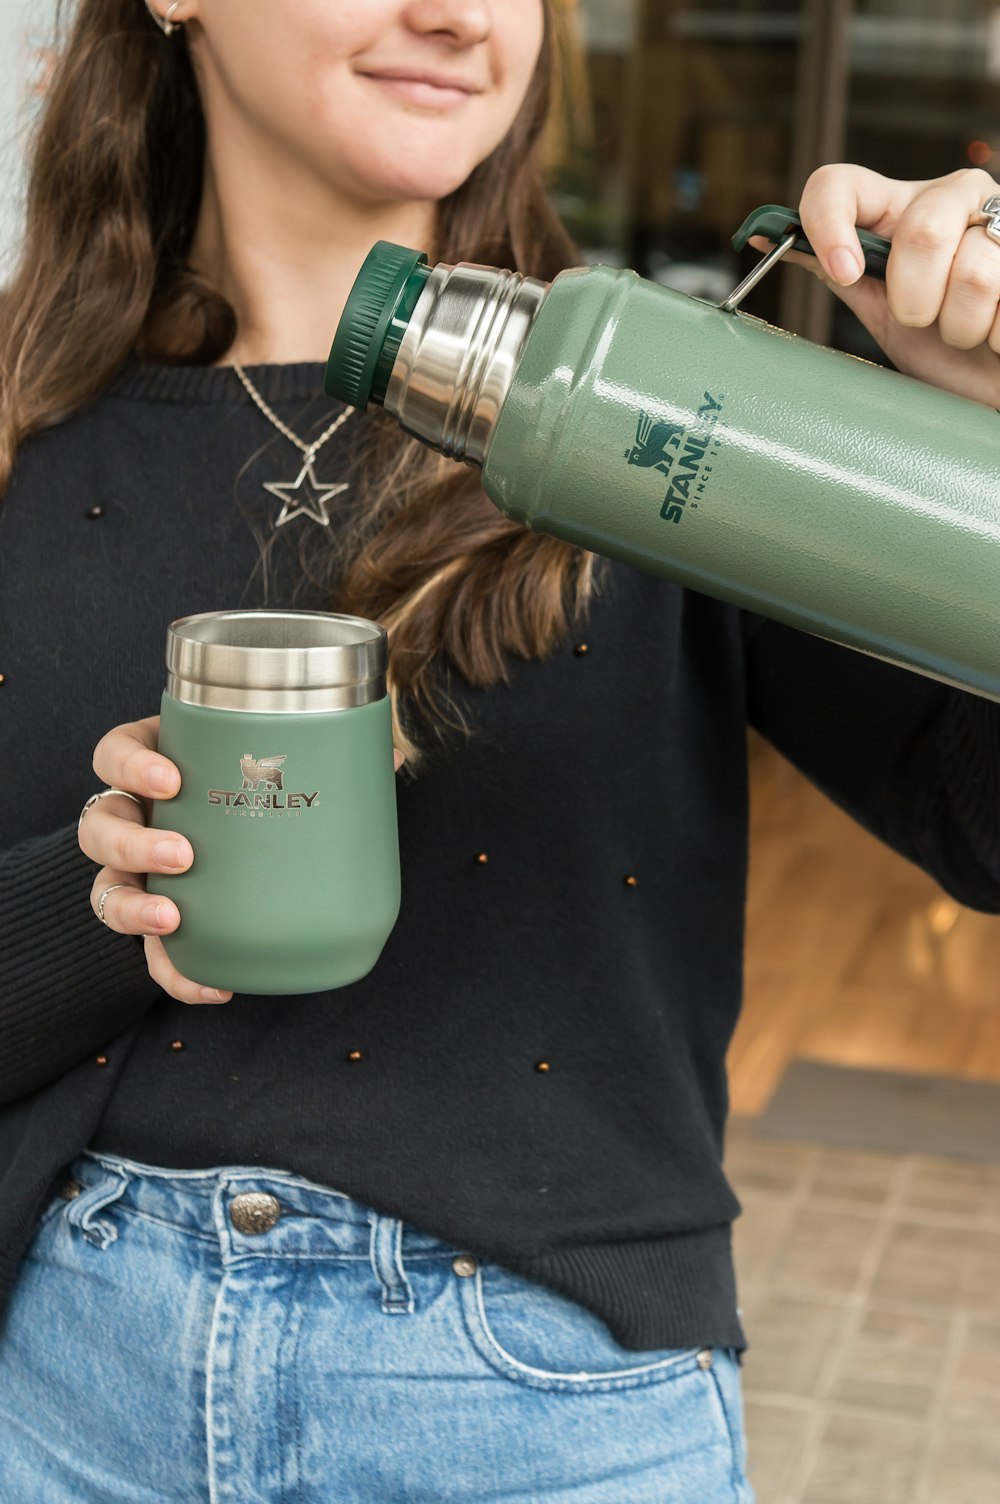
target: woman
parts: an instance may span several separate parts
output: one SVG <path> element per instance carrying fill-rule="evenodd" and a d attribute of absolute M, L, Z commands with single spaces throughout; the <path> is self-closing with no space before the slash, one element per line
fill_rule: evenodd
<path fill-rule="evenodd" d="M 0 1072 L 0 1214 L 6 1312 L 0 1343 L 0 1443 L 8 1493 L 21 1504 L 119 1500 L 570 1501 L 581 1504 L 748 1501 L 730 1227 L 739 1207 L 722 1174 L 726 1047 L 740 1006 L 748 719 L 846 808 L 969 906 L 1000 912 L 1000 711 L 993 705 L 516 527 L 480 495 L 471 476 L 400 436 L 381 414 L 356 414 L 322 398 L 323 363 L 355 272 L 378 237 L 549 277 L 577 259 L 540 186 L 539 137 L 547 108 L 554 16 L 542 0 L 150 0 L 80 0 L 39 128 L 24 259 L 3 306 L 0 334 L 0 569 L 8 799 L 0 871 L 6 980 Z M 302 998 L 211 995 L 172 968 L 161 943 L 179 919 L 155 878 L 199 859 L 181 835 L 145 829 L 151 803 L 178 791 L 179 770 L 155 750 L 165 622 L 190 612 L 260 604 L 323 607 L 378 619 L 389 629 L 404 896 L 399 921 L 372 973 L 347 989 Z M 909 184 L 841 164 L 810 178 L 801 206 L 822 270 L 903 368 L 996 406 L 1000 249 L 969 219 L 995 185 L 980 172 Z M 896 237 L 886 288 L 859 281 L 855 222 Z"/>

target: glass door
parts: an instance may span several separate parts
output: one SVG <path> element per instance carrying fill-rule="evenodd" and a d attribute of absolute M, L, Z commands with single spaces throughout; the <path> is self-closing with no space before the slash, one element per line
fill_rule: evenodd
<path fill-rule="evenodd" d="M 1000 5 L 984 0 L 704 0 L 578 0 L 591 107 L 580 115 L 580 128 L 558 186 L 559 204 L 588 260 L 612 261 L 698 296 L 721 299 L 758 258 L 755 251 L 734 255 L 729 238 L 751 209 L 766 202 L 796 204 L 809 172 L 825 161 L 851 160 L 896 177 L 927 178 L 973 164 L 1000 171 Z M 817 280 L 794 268 L 780 268 L 751 294 L 746 309 L 811 338 L 878 359 L 877 347 L 847 309 Z"/>

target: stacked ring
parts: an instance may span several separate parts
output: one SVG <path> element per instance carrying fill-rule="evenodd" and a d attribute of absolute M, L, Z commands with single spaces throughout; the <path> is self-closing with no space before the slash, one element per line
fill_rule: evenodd
<path fill-rule="evenodd" d="M 969 216 L 969 225 L 982 227 L 993 241 L 1000 244 L 1000 193 L 989 196 L 984 202 L 980 209 Z"/>
<path fill-rule="evenodd" d="M 78 820 L 78 834 L 85 814 L 97 801 L 112 794 L 120 794 L 136 803 L 140 808 L 144 809 L 142 800 L 137 796 L 127 791 L 121 789 L 110 787 L 99 792 L 89 797 L 82 808 Z"/>
<path fill-rule="evenodd" d="M 85 803 L 78 818 L 78 836 L 83 819 L 88 810 L 99 800 L 113 794 L 120 794 L 136 803 L 140 809 L 144 809 L 142 799 L 126 790 L 110 787 L 90 796 Z M 101 923 L 107 925 L 107 921 L 104 916 L 104 906 L 108 894 L 116 888 L 134 886 L 126 883 L 115 883 L 106 888 L 100 895 L 97 905 L 97 916 Z"/>
<path fill-rule="evenodd" d="M 109 893 L 117 888 L 135 886 L 135 885 L 124 883 L 115 883 L 106 888 L 100 895 L 97 906 L 97 916 L 102 924 L 107 925 L 107 921 L 104 916 L 104 907 L 106 899 Z"/>

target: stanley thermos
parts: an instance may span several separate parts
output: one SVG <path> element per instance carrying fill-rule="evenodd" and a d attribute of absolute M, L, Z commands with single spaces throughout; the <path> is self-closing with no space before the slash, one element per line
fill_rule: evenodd
<path fill-rule="evenodd" d="M 298 994 L 342 987 L 372 970 L 395 924 L 401 903 L 391 707 L 386 691 L 387 639 L 384 628 L 362 618 L 321 612 L 250 610 L 198 614 L 171 622 L 167 636 L 167 684 L 161 705 L 159 751 L 178 765 L 182 782 L 175 798 L 152 802 L 152 826 L 176 831 L 190 840 L 195 860 L 185 874 L 155 877 L 156 889 L 176 901 L 180 926 L 163 940 L 170 960 L 182 974 L 205 985 L 254 994 Z"/>
<path fill-rule="evenodd" d="M 504 513 L 529 527 L 924 674 L 1000 700 L 1000 419 L 994 410 L 844 354 L 811 344 L 736 310 L 737 294 L 718 307 L 644 280 L 631 271 L 595 266 L 564 271 L 550 284 L 504 270 L 469 264 L 430 266 L 420 253 L 380 241 L 362 268 L 339 326 L 327 370 L 327 392 L 357 407 L 379 402 L 411 434 L 451 457 L 482 469 L 482 487 Z M 771 256 L 802 243 L 790 234 Z"/>

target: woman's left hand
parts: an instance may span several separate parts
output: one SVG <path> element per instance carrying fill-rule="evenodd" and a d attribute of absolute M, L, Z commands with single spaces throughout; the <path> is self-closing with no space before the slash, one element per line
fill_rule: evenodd
<path fill-rule="evenodd" d="M 817 169 L 807 181 L 799 207 L 804 231 L 820 260 L 789 251 L 784 259 L 812 270 L 854 311 L 899 371 L 995 408 L 1000 408 L 1000 245 L 968 220 L 1000 186 L 983 169 L 961 169 L 939 179 L 900 182 L 854 164 L 830 164 Z M 892 240 L 885 283 L 862 274 L 863 262 L 855 225 Z M 766 251 L 771 242 L 754 236 L 751 243 Z"/>

